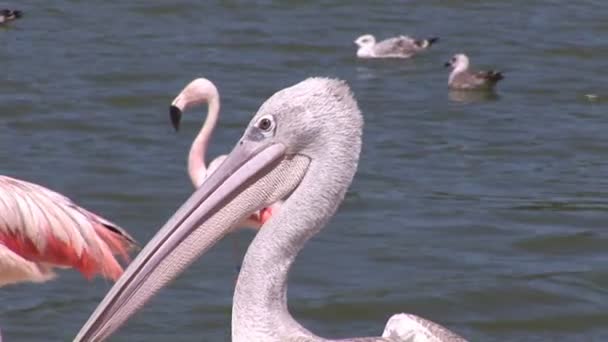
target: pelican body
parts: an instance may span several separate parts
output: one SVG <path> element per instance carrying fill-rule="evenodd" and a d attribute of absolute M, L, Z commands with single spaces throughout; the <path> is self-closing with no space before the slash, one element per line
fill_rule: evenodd
<path fill-rule="evenodd" d="M 276 93 L 263 104 L 226 160 L 203 183 L 159 231 L 131 264 L 125 273 L 110 290 L 76 337 L 75 341 L 101 341 L 110 336 L 163 287 L 214 245 L 249 213 L 280 200 L 285 200 L 280 211 L 266 222 L 248 248 L 235 289 L 232 314 L 232 340 L 236 342 L 326 341 L 305 328 L 292 317 L 287 307 L 287 276 L 296 256 L 307 240 L 319 232 L 335 212 L 342 201 L 356 171 L 361 147 L 363 120 L 357 104 L 345 82 L 322 78 L 311 78 Z M 461 337 L 436 324 L 413 315 L 400 316 L 410 325 L 406 331 L 418 341 L 450 342 L 464 341 Z M 385 337 L 354 338 L 347 341 L 399 341 L 402 332 L 392 328 Z"/>
<path fill-rule="evenodd" d="M 0 286 L 22 282 L 42 282 L 52 279 L 55 275 L 53 269 L 59 267 L 70 267 L 78 269 L 86 278 L 92 278 L 96 273 L 116 281 L 123 272 L 122 267 L 113 255 L 117 254 L 128 260 L 128 250 L 136 245 L 135 241 L 126 231 L 115 224 L 77 205 L 68 198 L 58 193 L 38 185 L 6 176 L 0 176 Z"/>

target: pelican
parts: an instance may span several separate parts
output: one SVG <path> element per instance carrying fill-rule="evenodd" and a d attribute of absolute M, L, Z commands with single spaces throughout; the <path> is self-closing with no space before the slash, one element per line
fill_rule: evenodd
<path fill-rule="evenodd" d="M 496 84 L 496 83 L 504 78 L 503 74 L 500 72 L 495 70 L 485 71 L 469 71 L 469 58 L 464 54 L 460 53 L 453 56 L 449 61 L 444 64 L 445 67 L 450 67 L 453 69 L 449 76 L 448 83 L 449 88 L 453 90 L 491 90 Z"/>
<path fill-rule="evenodd" d="M 102 341 L 113 333 L 151 297 L 215 244 L 249 213 L 279 200 L 285 199 L 280 211 L 269 219 L 259 231 L 249 247 L 236 285 L 232 311 L 232 340 L 236 342 L 267 341 L 328 341 L 306 329 L 289 314 L 287 303 L 287 277 L 294 260 L 306 241 L 319 232 L 333 215 L 342 201 L 356 171 L 361 147 L 363 118 L 347 84 L 338 80 L 322 78 L 311 78 L 276 93 L 263 104 L 232 151 L 218 168 L 193 194 L 159 231 L 132 263 L 102 301 L 76 337 L 75 341 Z M 392 317 L 383 337 L 355 338 L 346 341 L 402 341 L 407 337 L 411 341 L 460 342 L 465 340 L 443 327 L 414 315 L 400 314 Z"/>
<path fill-rule="evenodd" d="M 59 267 L 72 267 L 77 269 L 87 278 L 92 278 L 96 273 L 116 281 L 122 273 L 122 267 L 113 254 L 123 255 L 124 260 L 128 259 L 128 251 L 136 245 L 135 241 L 125 230 L 101 217 L 78 206 L 67 197 L 39 185 L 9 177 L 0 175 L 0 286 L 24 282 L 45 282 L 55 277 L 53 269 Z"/>
<path fill-rule="evenodd" d="M 205 158 L 211 136 L 219 118 L 220 104 L 220 96 L 217 87 L 209 80 L 205 78 L 197 78 L 189 83 L 178 95 L 172 102 L 170 108 L 170 114 L 171 122 L 175 130 L 178 131 L 183 113 L 188 109 L 206 103 L 208 104 L 208 112 L 202 127 L 192 143 L 188 158 L 188 170 L 189 176 L 195 188 L 198 188 L 204 181 L 225 159 L 227 155 L 221 155 L 212 160 L 207 169 Z M 258 229 L 268 220 L 274 211 L 278 210 L 280 203 L 276 203 L 271 206 L 255 212 L 238 225 L 241 227 Z"/>
<path fill-rule="evenodd" d="M 377 42 L 374 36 L 370 34 L 366 34 L 357 38 L 354 42 L 358 47 L 357 53 L 356 54 L 358 58 L 409 58 L 420 52 L 425 50 L 440 39 L 437 37 L 433 37 L 426 39 L 419 39 L 419 40 L 403 35 L 386 39 L 379 42 Z"/>

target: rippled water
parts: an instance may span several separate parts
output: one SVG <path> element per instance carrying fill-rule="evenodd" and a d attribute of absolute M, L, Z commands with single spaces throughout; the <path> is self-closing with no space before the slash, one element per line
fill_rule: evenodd
<path fill-rule="evenodd" d="M 169 124 L 167 106 L 175 94 L 195 76 L 212 78 L 222 92 L 223 116 L 213 139 L 212 156 L 229 151 L 260 104 L 276 91 L 312 75 L 337 76 L 350 82 L 365 116 L 364 148 L 359 170 L 345 202 L 331 224 L 301 252 L 290 280 L 290 308 L 304 325 L 324 337 L 342 337 L 379 334 L 391 313 L 406 311 L 430 318 L 475 341 L 608 340 L 608 161 L 608 78 L 608 4 L 602 0 L 569 2 L 541 1 L 403 1 L 358 3 L 347 1 L 175 1 L 87 2 L 62 0 L 13 3 L 27 15 L 10 27 L 0 29 L 0 172 L 46 185 L 121 224 L 144 244 L 192 191 L 185 169 L 186 152 L 203 116 L 203 110 L 187 114 L 183 130 L 175 135 Z M 115 341 L 228 340 L 235 264 L 230 240 L 226 240 L 165 290 L 111 340 Z M 73 337 L 112 284 L 100 279 L 90 283 L 68 270 L 54 283 L 1 288 L 0 323 L 6 341 L 67 341 Z M 396 34 L 439 35 L 442 40 L 424 55 L 405 61 L 357 61 L 352 40 L 367 32 L 383 37 Z M 480 99 L 447 92 L 444 62 L 455 52 L 467 52 L 474 66 L 502 68 L 506 76 L 495 96 Z M 248 231 L 237 235 L 243 247 L 253 236 Z"/>

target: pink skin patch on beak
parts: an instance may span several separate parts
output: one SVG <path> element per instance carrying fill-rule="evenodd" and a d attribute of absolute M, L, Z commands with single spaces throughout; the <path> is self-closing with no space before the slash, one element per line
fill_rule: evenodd
<path fill-rule="evenodd" d="M 259 211 L 255 213 L 250 215 L 249 219 L 253 221 L 257 222 L 261 225 L 265 224 L 272 216 L 272 209 L 270 208 L 264 208 Z"/>
<path fill-rule="evenodd" d="M 268 208 L 264 208 L 261 210 L 260 211 L 259 215 L 261 224 L 265 224 L 272 216 L 272 210 L 269 206 Z"/>

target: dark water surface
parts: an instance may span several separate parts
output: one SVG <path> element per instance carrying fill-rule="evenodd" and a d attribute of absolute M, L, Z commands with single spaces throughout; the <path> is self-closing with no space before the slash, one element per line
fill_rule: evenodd
<path fill-rule="evenodd" d="M 304 325 L 324 337 L 342 337 L 380 334 L 390 314 L 405 311 L 433 319 L 474 341 L 608 341 L 608 52 L 608 3 L 604 0 L 576 1 L 398 1 L 387 2 L 315 1 L 74 1 L 61 0 L 2 3 L 23 10 L 27 15 L 9 28 L 0 28 L 0 173 L 40 183 L 65 194 L 127 228 L 144 244 L 192 191 L 185 169 L 187 150 L 202 121 L 204 109 L 188 113 L 180 134 L 173 133 L 166 108 L 182 86 L 199 75 L 211 78 L 222 92 L 222 117 L 211 146 L 211 156 L 230 150 L 261 103 L 276 91 L 312 75 L 336 76 L 348 80 L 365 115 L 364 147 L 358 172 L 345 202 L 329 226 L 303 249 L 290 279 L 290 308 Z M 222 341 L 230 339 L 230 318 L 235 264 L 230 240 L 224 241 L 158 296 L 111 341 Z M 43 285 L 27 284 L 0 289 L 0 323 L 6 341 L 70 341 L 112 284 L 99 279 L 89 283 L 73 271 L 64 271 L 58 280 Z M 396 34 L 439 35 L 442 40 L 426 54 L 404 61 L 356 61 L 353 40 L 364 32 L 384 37 Z M 466 52 L 476 67 L 498 67 L 507 75 L 494 97 L 477 99 L 447 92 L 444 62 L 455 52 Z M 254 236 L 249 231 L 237 234 L 242 247 Z"/>

